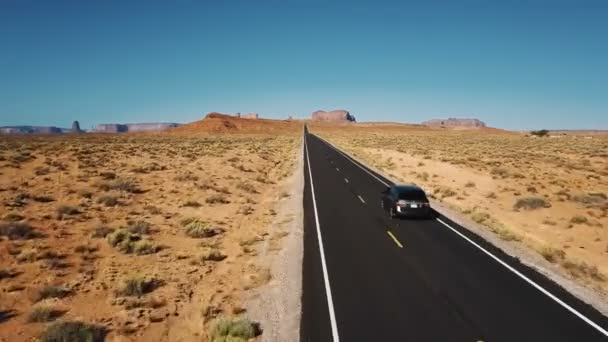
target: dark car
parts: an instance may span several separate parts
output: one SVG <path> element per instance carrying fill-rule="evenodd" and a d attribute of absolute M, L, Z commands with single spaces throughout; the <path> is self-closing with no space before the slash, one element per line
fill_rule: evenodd
<path fill-rule="evenodd" d="M 382 192 L 383 196 L 381 202 L 382 208 L 392 217 L 397 217 L 401 216 L 406 217 L 411 217 L 430 218 L 432 213 L 429 201 L 424 191 L 420 187 L 413 185 L 393 185 Z"/>

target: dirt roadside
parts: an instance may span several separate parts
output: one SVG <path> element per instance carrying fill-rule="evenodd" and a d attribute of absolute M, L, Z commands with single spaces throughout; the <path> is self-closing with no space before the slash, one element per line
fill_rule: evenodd
<path fill-rule="evenodd" d="M 271 240 L 266 240 L 259 250 L 259 262 L 268 265 L 271 271 L 272 279 L 267 285 L 259 288 L 254 291 L 245 305 L 251 318 L 259 323 L 264 330 L 261 341 L 297 341 L 299 337 L 301 309 L 303 246 L 303 198 L 304 182 L 303 149 L 300 145 L 296 163 L 296 168 L 290 178 L 285 183 L 284 190 L 290 197 L 284 197 L 278 205 L 276 218 L 272 224 L 269 233 L 274 236 L 285 236 L 280 247 L 273 244 Z"/>

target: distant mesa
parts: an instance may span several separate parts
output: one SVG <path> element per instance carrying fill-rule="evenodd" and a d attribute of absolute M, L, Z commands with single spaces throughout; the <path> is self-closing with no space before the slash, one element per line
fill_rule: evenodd
<path fill-rule="evenodd" d="M 0 127 L 0 134 L 59 134 L 70 131 L 70 129 L 59 128 L 52 126 L 31 126 L 26 125 L 22 126 L 6 126 Z"/>
<path fill-rule="evenodd" d="M 238 118 L 247 119 L 259 119 L 259 114 L 257 113 L 245 113 L 247 114 L 236 113 L 236 115 L 234 115 Z"/>
<path fill-rule="evenodd" d="M 422 122 L 422 125 L 433 127 L 454 127 L 473 128 L 477 128 L 486 127 L 486 124 L 482 121 L 472 118 L 450 118 L 446 119 L 434 119 Z"/>
<path fill-rule="evenodd" d="M 144 123 L 122 124 L 115 124 L 97 124 L 93 132 L 100 133 L 116 133 L 139 132 L 153 132 L 166 130 L 171 128 L 175 128 L 181 125 L 177 123 Z"/>
<path fill-rule="evenodd" d="M 355 117 L 346 110 L 335 110 L 327 112 L 328 111 L 319 110 L 312 113 L 311 118 L 314 121 L 320 121 L 343 122 L 356 122 Z"/>

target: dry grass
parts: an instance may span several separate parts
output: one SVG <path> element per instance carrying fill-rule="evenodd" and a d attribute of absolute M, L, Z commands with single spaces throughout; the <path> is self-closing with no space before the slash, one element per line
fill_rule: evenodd
<path fill-rule="evenodd" d="M 546 259 L 561 265 L 563 271 L 584 283 L 590 283 L 608 293 L 608 284 L 601 275 L 608 272 L 606 257 L 608 238 L 608 162 L 608 135 L 595 135 L 591 138 L 579 136 L 539 137 L 490 129 L 468 130 L 433 129 L 403 125 L 379 125 L 357 124 L 337 128 L 327 125 L 313 125 L 310 130 L 326 139 L 398 181 L 415 183 L 423 187 L 430 196 L 470 216 L 472 220 L 485 226 L 504 240 L 518 241 L 538 252 Z"/>

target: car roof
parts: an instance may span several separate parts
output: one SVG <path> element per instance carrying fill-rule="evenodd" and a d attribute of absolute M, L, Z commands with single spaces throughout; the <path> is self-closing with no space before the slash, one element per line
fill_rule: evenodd
<path fill-rule="evenodd" d="M 395 188 L 398 192 L 402 193 L 402 192 L 421 191 L 423 192 L 423 190 L 419 187 L 416 185 L 411 184 L 407 185 L 394 185 L 393 188 Z"/>

